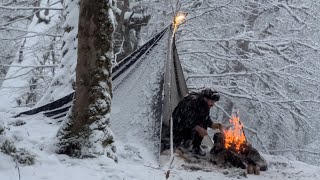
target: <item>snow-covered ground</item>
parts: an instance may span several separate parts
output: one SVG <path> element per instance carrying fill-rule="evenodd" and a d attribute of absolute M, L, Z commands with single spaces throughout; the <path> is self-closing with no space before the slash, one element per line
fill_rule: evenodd
<path fill-rule="evenodd" d="M 145 153 L 146 149 L 139 144 L 128 144 L 118 140 L 116 144 L 117 146 L 118 163 L 103 156 L 98 158 L 90 159 L 74 159 L 67 156 L 55 154 L 53 145 L 56 133 L 61 123 L 46 117 L 41 114 L 16 118 L 11 118 L 12 114 L 0 112 L 1 123 L 5 128 L 5 135 L 0 135 L 0 140 L 7 138 L 11 139 L 15 144 L 17 149 L 24 148 L 35 156 L 35 164 L 30 166 L 18 164 L 19 170 L 16 164 L 11 157 L 0 152 L 0 180 L 19 180 L 19 171 L 21 180 L 119 180 L 164 180 L 169 167 L 165 164 L 160 167 L 154 157 L 141 155 Z M 252 175 L 248 175 L 247 179 L 255 180 L 270 179 L 320 179 L 320 167 L 310 165 L 296 161 L 292 161 L 280 156 L 276 156 L 264 155 L 269 164 L 269 171 L 262 172 L 260 176 Z M 245 177 L 241 176 L 244 170 L 233 168 L 225 169 L 208 163 L 204 164 L 191 164 L 183 163 L 183 161 L 176 156 L 168 179 L 183 179 L 198 180 L 213 179 L 244 179 Z M 17 121 L 25 121 L 25 124 L 17 126 L 15 125 Z"/>

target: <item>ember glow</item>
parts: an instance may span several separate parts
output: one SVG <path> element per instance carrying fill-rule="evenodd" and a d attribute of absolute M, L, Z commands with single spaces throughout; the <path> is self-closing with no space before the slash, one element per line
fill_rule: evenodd
<path fill-rule="evenodd" d="M 232 115 L 232 118 L 229 120 L 232 125 L 233 123 L 233 127 L 226 130 L 224 130 L 224 138 L 225 147 L 226 149 L 233 148 L 238 152 L 240 152 L 242 145 L 246 143 L 246 139 L 245 135 L 243 131 L 243 126 L 240 121 L 240 118 L 236 115 Z"/>
<path fill-rule="evenodd" d="M 186 17 L 185 14 L 181 13 L 178 13 L 175 17 L 174 21 L 173 25 L 174 23 L 174 34 L 177 30 L 177 28 L 181 23 L 185 22 Z"/>

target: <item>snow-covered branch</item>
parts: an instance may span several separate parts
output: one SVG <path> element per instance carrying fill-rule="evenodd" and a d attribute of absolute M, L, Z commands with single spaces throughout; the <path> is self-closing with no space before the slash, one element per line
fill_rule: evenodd
<path fill-rule="evenodd" d="M 276 5 L 279 7 L 283 7 L 286 11 L 287 9 L 287 11 L 298 23 L 303 24 L 305 23 L 300 17 L 295 14 L 289 6 L 283 3 L 280 3 Z"/>
<path fill-rule="evenodd" d="M 62 37 L 61 33 L 60 36 L 58 33 L 57 35 L 53 34 L 49 34 L 41 32 L 38 32 L 27 30 L 17 28 L 9 27 L 3 27 L 5 28 L 0 28 L 0 31 L 10 31 L 8 30 L 17 31 L 24 32 L 32 34 L 35 34 L 43 36 L 59 37 Z"/>
<path fill-rule="evenodd" d="M 301 149 L 281 149 L 279 150 L 269 150 L 270 153 L 278 153 L 282 152 L 280 153 L 287 152 L 303 152 L 312 154 L 319 155 L 320 157 L 320 152 L 314 151 L 316 150 Z"/>
<path fill-rule="evenodd" d="M 15 79 L 26 75 L 30 73 L 34 70 L 36 69 L 34 68 L 33 68 L 29 70 L 28 71 L 18 75 L 15 75 L 4 78 L 0 78 L 0 80 L 6 80 Z"/>
<path fill-rule="evenodd" d="M 0 9 L 13 10 L 63 10 L 63 8 L 47 7 L 22 7 L 6 6 L 0 5 Z"/>
<path fill-rule="evenodd" d="M 239 76 L 252 75 L 257 73 L 243 72 L 234 72 L 236 73 L 231 73 L 215 74 L 191 74 L 187 76 L 187 80 L 189 78 L 203 78 L 218 77 L 234 76 Z"/>
<path fill-rule="evenodd" d="M 201 8 L 191 9 L 191 11 L 195 11 L 204 10 L 204 12 L 202 12 L 199 14 L 193 16 L 187 19 L 187 21 L 190 21 L 195 19 L 195 20 L 200 17 L 205 15 L 213 11 L 218 11 L 222 9 L 223 8 L 225 8 L 233 2 L 233 0 L 230 0 L 230 1 L 223 5 L 209 6 L 209 8 L 207 7 Z"/>
<path fill-rule="evenodd" d="M 37 37 L 41 36 L 56 37 L 60 37 L 60 35 L 46 34 L 40 34 L 30 35 L 26 35 L 29 33 L 25 33 L 25 34 L 15 37 L 11 38 L 1 38 L 0 36 L 0 40 L 7 41 L 12 41 L 24 39 L 29 38 Z"/>
<path fill-rule="evenodd" d="M 233 1 L 226 7 L 206 13 L 216 6 L 215 2 L 200 3 L 196 14 L 200 15 L 195 20 L 187 22 L 181 30 L 177 42 L 180 58 L 187 73 L 187 83 L 190 89 L 195 89 L 207 86 L 217 89 L 224 97 L 232 102 L 231 107 L 226 107 L 231 103 L 224 104 L 224 98 L 221 103 L 223 109 L 231 109 L 236 107 L 241 110 L 240 114 L 244 114 L 244 123 L 253 135 L 252 139 L 256 145 L 264 149 L 284 149 L 288 147 L 296 148 L 320 138 L 317 134 L 319 113 L 316 109 L 320 105 L 319 92 L 320 76 L 319 57 L 319 27 L 315 25 L 320 23 L 318 19 L 309 17 L 318 15 L 320 11 L 319 6 L 311 6 L 319 2 L 313 0 L 309 2 L 280 2 L 284 4 L 274 4 L 275 1 Z M 256 133 L 260 138 L 254 137 Z"/>
<path fill-rule="evenodd" d="M 262 139 L 257 131 L 253 129 L 246 126 L 244 126 L 244 129 L 251 132 L 251 133 L 255 134 L 258 139 L 262 145 L 263 148 L 266 153 L 270 154 L 270 150 L 268 150 Z"/>
<path fill-rule="evenodd" d="M 177 40 L 177 44 L 182 42 L 185 43 L 185 42 L 190 43 L 190 41 L 210 42 L 220 42 L 241 41 L 258 42 L 262 42 L 266 43 L 268 42 L 272 43 L 280 41 L 284 41 L 293 40 L 291 37 L 291 39 L 287 38 L 282 38 L 284 39 L 278 38 L 274 38 L 259 40 L 261 39 L 254 39 L 247 37 L 232 37 L 230 38 L 213 38 L 195 38 L 181 39 Z"/>
<path fill-rule="evenodd" d="M 36 68 L 55 68 L 59 66 L 57 65 L 16 65 L 4 64 L 0 64 L 0 68 L 1 66 L 4 67 L 14 67 L 27 68 L 31 68 L 29 67 Z"/>

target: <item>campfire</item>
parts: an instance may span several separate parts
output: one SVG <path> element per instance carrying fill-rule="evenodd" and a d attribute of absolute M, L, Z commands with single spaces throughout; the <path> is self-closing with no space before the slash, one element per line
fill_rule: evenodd
<path fill-rule="evenodd" d="M 260 170 L 263 171 L 267 170 L 267 163 L 259 153 L 258 150 L 253 147 L 247 141 L 245 134 L 243 130 L 243 126 L 238 115 L 233 115 L 229 122 L 234 126 L 230 128 L 223 130 L 223 132 L 217 133 L 213 136 L 214 145 L 211 151 L 212 157 L 211 159 L 213 163 L 218 164 L 230 164 L 236 167 L 241 167 L 239 168 L 247 169 L 247 174 L 260 174 Z"/>
<path fill-rule="evenodd" d="M 229 121 L 233 126 L 234 127 L 224 130 L 224 145 L 226 149 L 230 149 L 234 150 L 238 153 L 245 150 L 245 145 L 247 142 L 243 129 L 243 125 L 241 124 L 240 119 L 237 115 L 232 115 L 232 117 Z"/>

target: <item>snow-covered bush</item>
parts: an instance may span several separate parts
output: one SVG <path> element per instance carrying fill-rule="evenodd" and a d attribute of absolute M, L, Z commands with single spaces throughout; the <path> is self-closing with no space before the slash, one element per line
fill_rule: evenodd
<path fill-rule="evenodd" d="M 6 141 L 5 139 L 3 143 L 2 143 L 0 148 L 1 152 L 5 153 L 3 154 L 11 155 L 11 154 L 16 152 L 16 148 L 12 141 L 8 139 L 6 139 Z"/>
<path fill-rule="evenodd" d="M 20 126 L 26 124 L 26 121 L 22 119 L 16 119 L 12 122 L 8 124 L 10 125 L 15 126 Z"/>
<path fill-rule="evenodd" d="M 14 153 L 11 154 L 11 155 L 15 161 L 21 164 L 27 165 L 31 165 L 35 163 L 35 155 L 34 155 L 31 153 L 22 148 L 20 149 L 19 149 Z"/>
<path fill-rule="evenodd" d="M 0 123 L 0 135 L 3 135 L 5 132 L 5 127 L 3 122 L 1 120 Z"/>

